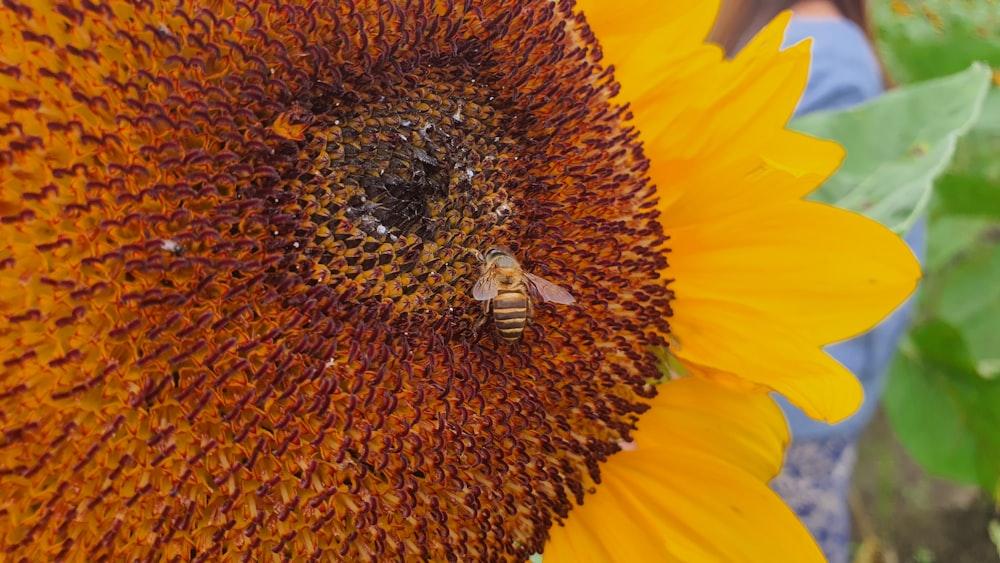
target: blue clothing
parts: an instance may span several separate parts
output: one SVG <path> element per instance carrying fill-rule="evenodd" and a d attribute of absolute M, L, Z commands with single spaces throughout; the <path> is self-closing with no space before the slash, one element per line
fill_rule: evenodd
<path fill-rule="evenodd" d="M 862 383 L 865 395 L 863 404 L 857 413 L 839 424 L 831 425 L 812 419 L 782 398 L 777 398 L 788 420 L 794 439 L 787 452 L 782 471 L 770 484 L 795 512 L 820 546 L 829 563 L 847 563 L 850 559 L 850 513 L 847 498 L 855 461 L 859 435 L 877 407 L 886 376 L 886 371 L 899 341 L 907 327 L 912 308 L 912 301 L 906 303 L 876 327 L 862 335 L 826 348 L 827 352 L 852 372 Z M 786 30 L 785 45 L 793 44 L 807 37 L 812 37 L 812 63 L 807 87 L 796 110 L 797 115 L 818 111 L 844 109 L 877 97 L 883 90 L 879 65 L 863 32 L 850 21 L 842 19 L 810 19 L 793 17 Z M 918 258 L 924 261 L 926 222 L 922 218 L 904 238 Z"/>
<path fill-rule="evenodd" d="M 786 29 L 784 43 L 786 47 L 797 43 L 807 38 L 812 38 L 812 57 L 807 86 L 794 115 L 802 115 L 816 111 L 844 109 L 870 100 L 883 92 L 883 79 L 878 61 L 863 31 L 847 19 L 822 19 L 793 17 Z"/>
<path fill-rule="evenodd" d="M 848 492 L 857 457 L 857 437 L 832 436 L 828 438 L 795 442 L 787 451 L 781 475 L 772 481 L 771 486 L 795 513 L 821 547 L 828 563 L 848 563 L 851 559 L 851 522 L 848 501 Z"/>
<path fill-rule="evenodd" d="M 817 19 L 793 17 L 785 32 L 785 46 L 790 45 L 812 36 L 812 62 L 807 86 L 795 113 L 801 115 L 815 111 L 844 109 L 867 101 L 878 96 L 883 90 L 882 74 L 877 59 L 861 29 L 847 19 Z M 830 425 L 810 418 L 783 398 L 778 398 L 796 439 L 813 439 L 837 435 L 841 436 L 858 434 L 874 414 L 884 384 L 886 371 L 900 339 L 905 332 L 912 312 L 912 302 L 907 302 L 875 328 L 860 336 L 828 347 L 826 351 L 857 376 L 864 387 L 865 395 L 863 405 L 852 417 L 836 425 Z M 904 238 L 921 262 L 925 254 L 926 223 L 921 219 Z"/>

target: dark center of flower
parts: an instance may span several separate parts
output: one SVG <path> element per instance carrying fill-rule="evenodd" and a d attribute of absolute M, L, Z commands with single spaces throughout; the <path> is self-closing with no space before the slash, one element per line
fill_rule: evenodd
<path fill-rule="evenodd" d="M 5 302 L 0 407 L 5 455 L 0 461 L 0 527 L 6 552 L 29 558 L 215 559 L 242 555 L 245 559 L 450 560 L 523 559 L 542 548 L 550 525 L 560 521 L 599 477 L 599 465 L 628 438 L 658 370 L 651 348 L 664 345 L 670 296 L 658 277 L 666 262 L 645 160 L 621 107 L 609 103 L 615 87 L 608 70 L 599 66 L 594 39 L 566 1 L 402 2 L 356 0 L 307 4 L 222 2 L 212 8 L 84 3 L 47 12 L 10 1 L 8 18 L 32 63 L 0 67 L 11 80 L 11 122 L 0 145 L 1 178 L 23 188 L 20 200 L 0 206 L 5 236 L 22 235 L 0 258 L 4 279 L 30 289 L 20 302 Z M 534 318 L 517 343 L 502 342 L 469 291 L 481 273 L 478 254 L 504 246 L 531 272 L 572 291 L 576 305 L 536 303 Z"/>
<path fill-rule="evenodd" d="M 437 56 L 434 60 L 397 60 L 392 67 L 370 71 L 378 78 L 365 88 L 318 83 L 287 112 L 276 117 L 302 129 L 301 138 L 281 141 L 287 158 L 279 173 L 301 187 L 273 199 L 286 212 L 273 217 L 273 232 L 286 243 L 288 265 L 322 285 L 336 280 L 342 293 L 350 288 L 356 299 L 393 300 L 396 313 L 447 311 L 466 302 L 453 291 L 460 279 L 467 279 L 478 271 L 476 253 L 513 212 L 508 196 L 510 162 L 520 151 L 503 126 L 512 119 L 489 104 L 499 102 L 496 93 L 476 83 L 478 57 Z M 262 186 L 256 197 L 271 195 L 272 186 Z M 477 47 L 467 46 L 461 51 L 480 52 Z"/>

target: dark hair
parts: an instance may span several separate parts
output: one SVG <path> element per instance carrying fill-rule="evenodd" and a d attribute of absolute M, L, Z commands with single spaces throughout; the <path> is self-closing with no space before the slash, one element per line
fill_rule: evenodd
<path fill-rule="evenodd" d="M 728 56 L 732 56 L 744 46 L 769 22 L 781 12 L 792 8 L 800 0 L 723 0 L 719 17 L 709 36 L 709 41 L 721 46 Z M 874 40 L 865 0 L 830 0 L 842 16 L 856 24 L 874 46 Z"/>

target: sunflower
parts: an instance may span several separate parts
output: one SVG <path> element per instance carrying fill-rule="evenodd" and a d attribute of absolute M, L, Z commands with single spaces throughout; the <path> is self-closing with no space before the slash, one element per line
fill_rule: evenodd
<path fill-rule="evenodd" d="M 521 560 L 536 552 L 623 556 L 631 549 L 683 559 L 765 552 L 806 560 L 819 551 L 763 483 L 775 473 L 788 434 L 765 390 L 779 390 L 820 418 L 841 419 L 859 402 L 852 379 L 819 351 L 819 345 L 863 330 L 904 298 L 918 276 L 904 244 L 862 218 L 798 200 L 836 167 L 840 149 L 783 130 L 805 78 L 805 52 L 777 53 L 778 26 L 731 64 L 700 43 L 715 12 L 709 7 L 638 5 L 585 19 L 569 2 L 231 2 L 9 2 L 0 7 L 0 337 L 0 548 L 12 560 L 389 560 Z M 526 269 L 571 291 L 575 305 L 536 303 L 533 320 L 515 344 L 502 341 L 471 294 L 483 250 L 509 249 Z M 675 355 L 693 376 L 653 387 L 672 334 Z M 631 532 L 605 519 L 616 514 L 642 525 Z M 772 528 L 764 539 L 752 527 L 765 520 Z"/>
<path fill-rule="evenodd" d="M 835 170 L 843 156 L 841 147 L 785 129 L 808 77 L 808 43 L 779 51 L 789 13 L 778 17 L 730 62 L 717 47 L 702 43 L 715 19 L 718 3 L 579 2 L 620 83 L 622 99 L 629 101 L 650 164 L 649 175 L 658 186 L 660 221 L 669 237 L 670 264 L 663 274 L 672 290 L 670 328 L 678 367 L 691 376 L 665 385 L 640 423 L 633 449 L 613 458 L 604 466 L 602 487 L 586 505 L 575 510 L 567 526 L 554 529 L 545 562 L 586 560 L 591 557 L 626 560 L 822 561 L 822 554 L 798 533 L 781 536 L 777 529 L 796 530 L 785 509 L 763 484 L 777 473 L 781 450 L 788 437 L 781 413 L 760 391 L 778 391 L 815 418 L 837 423 L 859 407 L 863 391 L 853 374 L 822 351 L 823 346 L 865 332 L 914 291 L 921 272 L 911 252 L 882 226 L 859 215 L 801 200 Z M 622 529 L 609 548 L 599 532 Z M 769 533 L 760 534 L 760 522 L 768 522 Z"/>

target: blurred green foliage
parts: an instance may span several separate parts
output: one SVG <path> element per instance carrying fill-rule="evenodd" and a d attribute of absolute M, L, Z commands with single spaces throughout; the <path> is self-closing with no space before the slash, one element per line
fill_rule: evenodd
<path fill-rule="evenodd" d="M 923 284 L 913 327 L 892 365 L 883 403 L 896 432 L 913 457 L 934 474 L 993 490 L 1000 479 L 1000 88 L 1000 0 L 875 0 L 872 4 L 880 51 L 890 76 L 901 87 L 954 74 L 977 60 L 992 67 L 993 85 L 971 130 L 958 143 L 950 167 L 936 179 L 928 211 L 928 253 Z M 914 120 L 935 119 L 935 115 L 912 115 Z"/>
<path fill-rule="evenodd" d="M 879 52 L 894 82 L 906 84 L 943 76 L 960 71 L 976 60 L 998 68 L 1000 64 L 1000 0 L 874 0 L 871 4 L 875 21 Z"/>
<path fill-rule="evenodd" d="M 952 161 L 959 138 L 977 123 L 989 87 L 991 72 L 985 65 L 975 64 L 965 71 L 949 76 L 890 91 L 872 102 L 846 111 L 813 113 L 795 120 L 791 127 L 818 137 L 835 140 L 847 149 L 845 161 L 835 174 L 810 198 L 862 213 L 904 234 L 925 212 L 933 191 L 934 181 L 946 171 Z"/>
<path fill-rule="evenodd" d="M 957 168 L 966 159 L 977 172 L 975 147 L 958 141 L 979 126 L 993 75 L 987 66 L 976 62 L 967 69 L 954 74 L 899 87 L 863 106 L 843 111 L 815 113 L 793 121 L 792 128 L 841 143 L 848 154 L 842 167 L 811 198 L 859 212 L 904 234 L 917 219 L 929 214 L 929 255 L 925 263 L 926 277 L 915 326 L 892 367 L 884 402 L 895 429 L 914 458 L 938 475 L 989 487 L 1000 473 L 1000 383 L 983 376 L 981 358 L 989 360 L 1000 333 L 989 327 L 1000 314 L 1000 284 L 989 283 L 1000 278 L 1000 251 L 980 242 L 992 223 L 982 202 L 991 196 L 1000 197 L 1000 185 L 978 173 Z M 969 211 L 965 215 L 945 210 L 960 206 Z M 975 178 L 975 182 L 963 182 L 964 176 Z"/>
<path fill-rule="evenodd" d="M 883 402 L 895 432 L 912 456 L 933 474 L 996 491 L 1000 478 L 1000 87 L 1000 0 L 873 0 L 872 6 L 880 54 L 895 88 L 874 101 L 851 110 L 810 115 L 794 121 L 791 127 L 841 143 L 848 153 L 842 168 L 811 197 L 865 214 L 903 234 L 922 215 L 928 220 L 925 274 L 912 327 L 892 363 Z"/>

